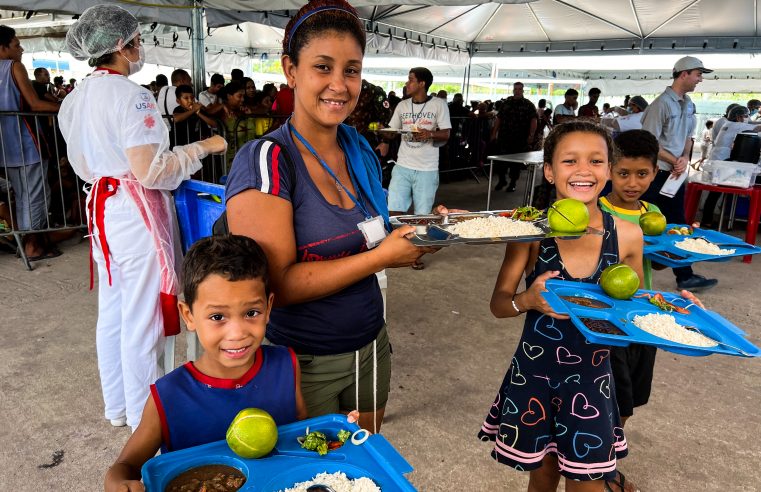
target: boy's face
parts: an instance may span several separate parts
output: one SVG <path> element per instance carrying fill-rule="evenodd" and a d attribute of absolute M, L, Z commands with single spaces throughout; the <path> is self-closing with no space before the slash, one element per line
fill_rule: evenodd
<path fill-rule="evenodd" d="M 182 93 L 177 100 L 178 104 L 185 109 L 190 110 L 192 106 L 195 101 L 194 95 L 190 93 Z"/>
<path fill-rule="evenodd" d="M 199 284 L 195 301 L 191 307 L 183 302 L 179 303 L 181 314 L 189 330 L 196 332 L 204 352 L 197 362 L 200 370 L 213 377 L 228 378 L 240 378 L 252 366 L 255 353 L 260 346 L 265 335 L 266 327 L 273 302 L 273 295 L 266 296 L 264 285 L 261 279 L 230 281 L 220 275 L 212 274 L 206 278 Z"/>
<path fill-rule="evenodd" d="M 646 191 L 655 178 L 656 170 L 651 160 L 646 157 L 621 157 L 613 167 L 611 175 L 612 191 L 615 194 L 619 201 L 627 204 L 636 205 L 639 199 Z"/>

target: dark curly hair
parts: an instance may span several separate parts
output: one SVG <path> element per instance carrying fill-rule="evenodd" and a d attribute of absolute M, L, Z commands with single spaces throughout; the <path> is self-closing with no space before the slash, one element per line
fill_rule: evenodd
<path fill-rule="evenodd" d="M 192 308 L 197 295 L 198 287 L 205 279 L 214 274 L 219 275 L 232 282 L 243 280 L 259 279 L 263 282 L 267 297 L 270 292 L 267 257 L 261 247 L 251 238 L 240 235 L 228 235 L 206 237 L 194 243 L 187 253 L 183 266 L 182 285 L 186 304 Z"/>
<path fill-rule="evenodd" d="M 544 142 L 544 155 L 543 159 L 545 164 L 550 165 L 557 146 L 562 139 L 569 134 L 578 132 L 585 133 L 590 133 L 598 135 L 605 140 L 608 151 L 608 160 L 610 165 L 613 165 L 617 159 L 616 148 L 611 136 L 608 131 L 592 121 L 580 119 L 582 120 L 574 120 L 561 124 L 555 125 L 548 135 Z"/>
<path fill-rule="evenodd" d="M 618 134 L 614 140 L 617 148 L 619 158 L 638 158 L 643 157 L 651 161 L 654 167 L 657 166 L 659 147 L 658 141 L 655 136 L 646 130 L 637 129 L 624 132 Z"/>
<path fill-rule="evenodd" d="M 345 33 L 353 36 L 361 48 L 363 56 L 365 52 L 366 38 L 364 26 L 359 19 L 357 11 L 345 0 L 311 0 L 305 5 L 292 17 L 285 30 L 285 35 L 283 39 L 283 54 L 288 55 L 294 64 L 298 65 L 299 52 L 315 37 L 327 31 L 334 31 L 338 33 Z"/>

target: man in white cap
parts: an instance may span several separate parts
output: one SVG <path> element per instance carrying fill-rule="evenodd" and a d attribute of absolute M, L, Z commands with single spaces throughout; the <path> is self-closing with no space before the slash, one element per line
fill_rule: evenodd
<path fill-rule="evenodd" d="M 690 56 L 685 56 L 677 61 L 673 69 L 673 83 L 646 108 L 642 120 L 642 128 L 653 134 L 658 140 L 660 148 L 658 156 L 659 171 L 647 192 L 643 195 L 642 199 L 656 204 L 666 217 L 669 223 L 685 223 L 684 202 L 685 186 L 684 181 L 673 196 L 667 196 L 659 192 L 670 175 L 678 176 L 684 174 L 690 161 L 692 146 L 692 136 L 696 128 L 695 106 L 687 94 L 695 90 L 697 84 L 701 82 L 703 74 L 713 72 L 705 67 L 700 59 Z M 719 281 L 694 274 L 691 267 L 674 268 L 678 288 L 696 291 L 704 290 L 716 285 Z"/>

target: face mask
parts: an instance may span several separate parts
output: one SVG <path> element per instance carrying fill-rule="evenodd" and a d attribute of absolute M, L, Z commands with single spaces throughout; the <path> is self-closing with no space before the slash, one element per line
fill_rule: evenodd
<path fill-rule="evenodd" d="M 750 111 L 750 116 L 753 116 L 757 114 L 758 113 L 758 109 L 754 109 Z"/>
<path fill-rule="evenodd" d="M 628 114 L 632 114 L 633 113 L 633 109 L 631 107 L 627 107 L 626 111 L 627 111 Z"/>
<path fill-rule="evenodd" d="M 138 59 L 135 63 L 122 54 L 123 57 L 128 61 L 129 65 L 129 75 L 133 75 L 140 71 L 143 67 L 145 62 L 145 54 L 143 45 L 141 44 L 138 48 L 138 52 L 139 54 Z"/>

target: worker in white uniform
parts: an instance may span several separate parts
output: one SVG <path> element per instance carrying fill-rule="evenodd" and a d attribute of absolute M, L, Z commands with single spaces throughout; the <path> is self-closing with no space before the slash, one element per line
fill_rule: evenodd
<path fill-rule="evenodd" d="M 98 266 L 99 295 L 96 343 L 106 418 L 115 426 L 129 425 L 136 429 L 149 393 L 149 385 L 162 375 L 158 364 L 165 337 L 179 333 L 179 321 L 176 303 L 178 287 L 176 267 L 180 262 L 178 228 L 170 193 L 201 167 L 201 159 L 212 153 L 223 153 L 226 149 L 225 140 L 219 136 L 169 150 L 168 132 L 151 93 L 127 78 L 142 68 L 144 56 L 136 18 L 117 5 L 103 4 L 88 8 L 68 31 L 66 39 L 68 50 L 77 60 L 87 60 L 96 69 L 66 97 L 59 114 L 60 127 L 68 146 L 69 159 L 77 175 L 91 186 L 87 200 L 91 250 L 90 270 L 92 287 L 92 258 Z"/>

